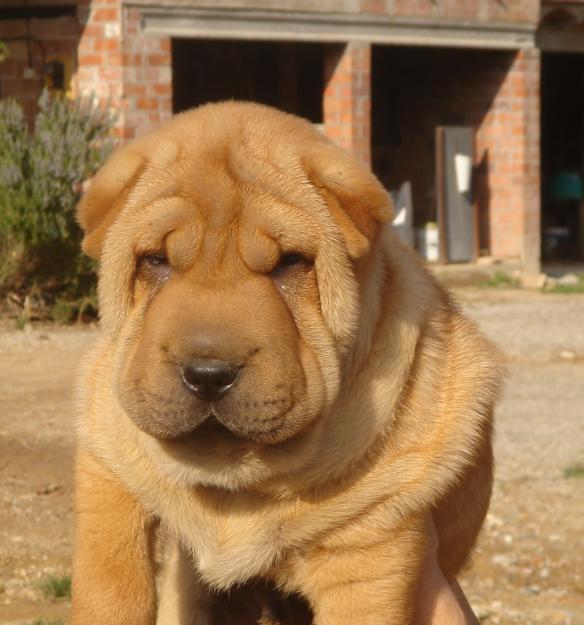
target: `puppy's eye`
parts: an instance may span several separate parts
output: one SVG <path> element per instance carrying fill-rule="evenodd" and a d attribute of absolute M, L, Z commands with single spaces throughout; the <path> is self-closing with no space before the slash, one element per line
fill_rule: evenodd
<path fill-rule="evenodd" d="M 153 253 L 151 254 L 146 254 L 138 258 L 137 263 L 137 278 L 144 282 L 152 282 L 159 283 L 164 281 L 170 276 L 171 270 L 168 259 L 163 253 Z"/>
<path fill-rule="evenodd" d="M 276 267 L 277 268 L 282 268 L 291 267 L 297 265 L 301 263 L 308 262 L 306 258 L 299 253 L 292 252 L 294 253 L 288 253 L 281 256 Z"/>
<path fill-rule="evenodd" d="M 309 259 L 300 253 L 296 252 L 290 252 L 282 255 L 276 264 L 269 273 L 270 277 L 278 282 L 303 275 L 311 268 L 313 261 Z"/>
<path fill-rule="evenodd" d="M 140 263 L 144 263 L 152 267 L 159 267 L 164 265 L 168 265 L 168 259 L 164 254 L 156 253 L 154 254 L 149 254 L 144 256 L 140 258 Z"/>

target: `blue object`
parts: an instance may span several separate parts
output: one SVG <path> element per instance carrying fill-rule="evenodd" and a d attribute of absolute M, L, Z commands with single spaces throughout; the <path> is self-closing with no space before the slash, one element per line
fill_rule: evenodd
<path fill-rule="evenodd" d="M 550 182 L 548 193 L 550 200 L 555 201 L 580 200 L 584 197 L 584 184 L 582 180 L 582 176 L 577 172 L 569 171 L 564 171 L 553 176 Z"/>

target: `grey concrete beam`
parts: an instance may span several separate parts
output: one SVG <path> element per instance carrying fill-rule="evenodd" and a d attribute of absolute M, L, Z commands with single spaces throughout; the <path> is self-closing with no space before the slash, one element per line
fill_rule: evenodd
<path fill-rule="evenodd" d="M 336 13 L 293 12 L 287 11 L 204 9 L 199 8 L 147 6 L 135 4 L 142 16 L 142 23 L 145 33 L 175 37 L 190 38 L 264 40 L 281 41 L 333 42 L 362 41 L 374 44 L 453 47 L 512 50 L 535 47 L 535 29 L 533 24 L 515 24 L 391 19 L 386 17 L 361 14 L 351 15 Z"/>

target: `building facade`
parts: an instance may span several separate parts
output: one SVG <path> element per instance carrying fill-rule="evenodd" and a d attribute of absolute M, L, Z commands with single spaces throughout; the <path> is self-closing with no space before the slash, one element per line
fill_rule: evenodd
<path fill-rule="evenodd" d="M 415 225 L 436 221 L 436 127 L 472 127 L 474 139 L 474 196 L 478 253 L 500 259 L 517 259 L 527 273 L 539 272 L 542 229 L 554 226 L 554 207 L 545 212 L 545 179 L 559 172 L 584 170 L 584 112 L 584 95 L 584 2 L 472 0 L 73 0 L 68 5 L 62 0 L 4 0 L 0 9 L 0 40 L 7 44 L 10 55 L 0 63 L 0 97 L 17 96 L 31 117 L 48 68 L 64 73 L 64 88 L 82 95 L 95 94 L 101 104 L 117 111 L 119 136 L 125 140 L 141 134 L 178 112 L 207 101 L 228 98 L 255 99 L 304 116 L 321 126 L 330 139 L 355 153 L 392 190 L 408 179 L 412 186 Z M 556 127 L 564 105 L 557 99 L 558 88 L 573 104 L 564 131 Z M 564 157 L 556 135 L 573 127 L 573 154 Z M 573 76 L 557 77 L 569 65 Z"/>

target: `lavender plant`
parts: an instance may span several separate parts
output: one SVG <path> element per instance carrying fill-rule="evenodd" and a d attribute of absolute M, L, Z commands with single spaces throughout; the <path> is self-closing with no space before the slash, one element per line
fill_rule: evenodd
<path fill-rule="evenodd" d="M 0 245 L 3 258 L 12 260 L 0 274 L 0 289 L 25 291 L 34 287 L 50 302 L 74 301 L 85 298 L 94 287 L 93 266 L 79 251 L 82 233 L 75 219 L 75 208 L 80 198 L 82 183 L 94 174 L 115 145 L 110 133 L 116 119 L 110 113 L 98 110 L 90 100 L 71 100 L 51 96 L 46 90 L 38 101 L 39 109 L 32 134 L 28 132 L 21 107 L 12 99 L 0 101 Z"/>

